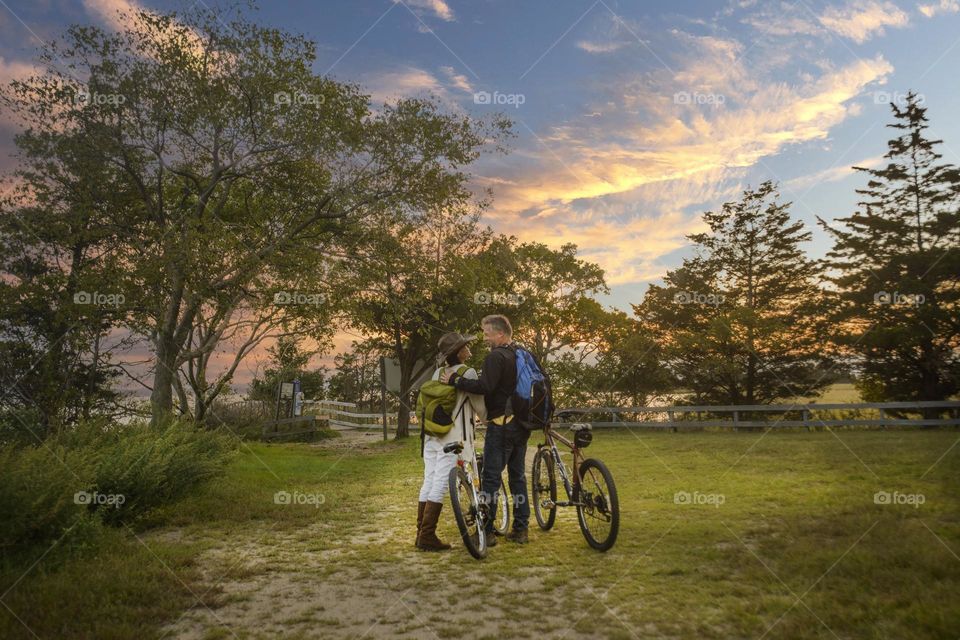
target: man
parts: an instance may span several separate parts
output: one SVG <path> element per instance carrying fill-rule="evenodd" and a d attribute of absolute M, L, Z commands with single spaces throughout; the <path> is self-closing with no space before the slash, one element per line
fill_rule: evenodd
<path fill-rule="evenodd" d="M 499 488 L 501 475 L 505 466 L 508 470 L 508 482 L 514 505 L 513 530 L 506 535 L 507 540 L 523 544 L 528 541 L 529 508 L 525 472 L 526 445 L 530 435 L 528 430 L 505 417 L 507 407 L 517 383 L 516 355 L 512 348 L 512 326 L 504 315 L 489 315 L 482 319 L 484 342 L 492 349 L 484 361 L 479 378 L 474 380 L 448 372 L 441 374 L 440 381 L 454 386 L 459 390 L 483 395 L 487 414 L 487 430 L 484 445 L 484 460 L 481 487 L 481 492 L 489 511 L 486 529 L 490 547 L 496 544 L 493 526 L 496 508 L 495 495 Z"/>

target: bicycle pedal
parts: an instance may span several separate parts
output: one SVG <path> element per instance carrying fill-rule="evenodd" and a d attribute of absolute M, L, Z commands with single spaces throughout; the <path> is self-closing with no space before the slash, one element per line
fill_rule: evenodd
<path fill-rule="evenodd" d="M 555 508 L 556 504 L 555 502 L 549 499 L 546 499 L 541 501 L 541 507 L 546 509 L 550 509 Z"/>

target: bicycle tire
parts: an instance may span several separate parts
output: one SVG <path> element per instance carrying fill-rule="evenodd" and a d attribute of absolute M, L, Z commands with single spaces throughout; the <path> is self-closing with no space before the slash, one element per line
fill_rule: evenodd
<path fill-rule="evenodd" d="M 476 493 L 465 471 L 457 466 L 451 469 L 448 478 L 449 491 L 452 509 L 465 546 L 470 554 L 477 559 L 483 559 L 487 554 L 486 534 L 483 530 L 483 525 L 479 515 L 479 506 L 476 500 Z"/>
<path fill-rule="evenodd" d="M 590 547 L 602 552 L 609 550 L 615 543 L 619 529 L 619 501 L 612 475 L 604 463 L 596 459 L 587 459 L 581 465 L 579 475 L 580 485 L 577 510 L 578 520 L 582 533 Z M 609 525 L 609 531 L 601 537 L 597 535 L 598 531 L 590 526 L 592 520 L 597 524 L 605 519 Z M 597 474 L 604 483 L 606 490 L 599 486 Z M 589 507 L 582 504 L 585 500 L 589 502 Z"/>
<path fill-rule="evenodd" d="M 557 490 L 555 466 L 551 451 L 541 445 L 535 455 L 532 466 L 531 491 L 535 517 L 540 528 L 545 531 L 550 530 L 554 525 L 556 517 L 556 510 Z M 549 499 L 553 506 L 549 508 L 544 507 L 542 503 L 544 499 Z"/>
<path fill-rule="evenodd" d="M 505 535 L 509 530 L 512 517 L 509 496 L 507 489 L 507 485 L 501 477 L 501 482 L 497 506 L 497 514 L 493 524 L 494 530 L 501 535 Z"/>

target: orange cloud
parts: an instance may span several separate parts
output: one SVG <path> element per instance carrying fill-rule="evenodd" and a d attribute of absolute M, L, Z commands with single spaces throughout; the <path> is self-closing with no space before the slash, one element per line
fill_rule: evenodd
<path fill-rule="evenodd" d="M 408 6 L 429 11 L 439 18 L 445 21 L 454 21 L 455 18 L 452 10 L 444 0 L 404 0 L 394 0 L 394 3 L 404 4 Z"/>
<path fill-rule="evenodd" d="M 894 68 L 880 55 L 833 69 L 822 62 L 826 71 L 817 78 L 807 73 L 795 84 L 769 80 L 742 59 L 744 48 L 738 41 L 673 32 L 689 58 L 672 73 L 662 72 L 607 82 L 620 90 L 584 107 L 590 118 L 578 117 L 539 134 L 534 143 L 490 168 L 477 184 L 492 189 L 496 198 L 488 219 L 497 227 L 524 239 L 543 241 L 555 246 L 570 241 L 607 270 L 612 284 L 646 281 L 662 276 L 666 269 L 657 258 L 688 245 L 685 235 L 701 230 L 699 212 L 737 194 L 740 180 L 751 167 L 793 145 L 827 138 L 832 128 L 860 112 L 854 101 L 871 83 L 883 83 Z"/>

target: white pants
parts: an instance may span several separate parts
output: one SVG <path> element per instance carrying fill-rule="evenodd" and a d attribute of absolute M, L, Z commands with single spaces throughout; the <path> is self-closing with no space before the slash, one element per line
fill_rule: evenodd
<path fill-rule="evenodd" d="M 427 435 L 425 438 L 423 459 L 424 463 L 424 480 L 420 492 L 419 501 L 442 502 L 448 491 L 448 480 L 450 469 L 456 465 L 457 457 L 456 453 L 443 453 L 444 443 L 440 439 Z"/>

